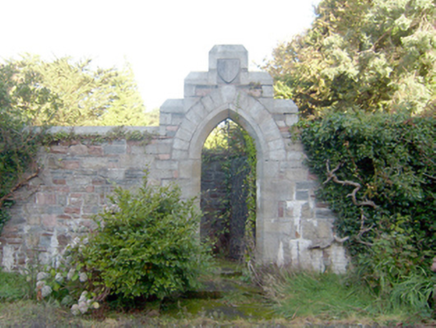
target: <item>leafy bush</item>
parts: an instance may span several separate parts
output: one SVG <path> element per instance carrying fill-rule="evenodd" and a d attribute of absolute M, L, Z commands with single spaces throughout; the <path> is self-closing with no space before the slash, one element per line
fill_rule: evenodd
<path fill-rule="evenodd" d="M 337 213 L 336 228 L 340 235 L 350 237 L 346 243 L 351 255 L 361 269 L 364 278 L 378 293 L 390 295 L 399 284 L 406 284 L 413 277 L 420 276 L 426 279 L 432 276 L 430 272 L 430 262 L 436 252 L 436 224 L 434 220 L 434 209 L 436 205 L 436 122 L 434 118 L 415 117 L 399 114 L 366 114 L 361 113 L 331 114 L 321 120 L 305 121 L 300 122 L 301 137 L 309 158 L 307 162 L 314 173 L 324 182 L 319 191 L 319 196 L 330 203 L 330 207 Z"/>
<path fill-rule="evenodd" d="M 355 194 L 358 205 L 354 204 L 351 195 L 356 188 L 355 185 L 334 183 L 333 180 L 323 184 L 319 192 L 321 197 L 327 200 L 338 215 L 337 228 L 342 235 L 353 237 L 350 243 L 353 256 L 362 247 L 361 241 L 371 242 L 379 233 L 395 231 L 401 234 L 412 234 L 411 238 L 419 253 L 419 260 L 432 257 L 436 248 L 436 225 L 433 219 L 436 202 L 436 120 L 431 118 L 411 117 L 405 115 L 351 113 L 347 114 L 332 114 L 321 120 L 300 122 L 301 137 L 309 158 L 307 162 L 313 172 L 317 174 L 321 181 L 326 181 L 332 173 L 341 181 L 355 182 L 361 185 Z M 374 227 L 361 236 L 362 222 L 365 228 Z M 365 206 L 364 201 L 372 201 L 376 206 Z M 362 219 L 362 211 L 364 216 L 364 223 Z M 338 169 L 333 173 L 334 168 Z"/>
<path fill-rule="evenodd" d="M 95 218 L 99 228 L 89 236 L 87 242 L 71 248 L 72 266 L 86 278 L 85 289 L 95 294 L 98 301 L 111 294 L 125 298 L 144 297 L 161 299 L 175 292 L 182 292 L 196 286 L 198 276 L 207 265 L 209 259 L 206 247 L 201 245 L 197 235 L 200 217 L 194 205 L 194 199 L 182 201 L 180 189 L 175 186 L 157 187 L 147 186 L 147 181 L 145 177 L 143 185 L 136 193 L 117 187 L 111 199 L 113 206 Z"/>

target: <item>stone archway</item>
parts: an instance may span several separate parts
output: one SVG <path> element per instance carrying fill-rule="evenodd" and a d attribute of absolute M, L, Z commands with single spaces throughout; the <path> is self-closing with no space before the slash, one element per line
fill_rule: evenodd
<path fill-rule="evenodd" d="M 230 118 L 242 126 L 255 141 L 257 152 L 257 204 L 256 241 L 258 256 L 265 263 L 288 264 L 320 270 L 330 267 L 335 271 L 344 271 L 346 264 L 345 254 L 342 246 L 335 243 L 332 229 L 334 218 L 333 213 L 323 204 L 316 201 L 314 193 L 317 183 L 303 164 L 304 154 L 300 143 L 293 143 L 290 139 L 289 128 L 298 121 L 298 110 L 291 100 L 273 99 L 273 80 L 266 72 L 248 72 L 248 54 L 244 47 L 239 45 L 217 45 L 209 52 L 209 72 L 192 72 L 185 80 L 185 99 L 169 100 L 161 107 L 161 124 L 173 138 L 171 148 L 171 160 L 177 162 L 179 170 L 177 179 L 186 197 L 194 197 L 200 193 L 201 185 L 201 151 L 206 138 L 215 126 L 226 118 Z"/>
<path fill-rule="evenodd" d="M 201 163 L 201 153 L 204 142 L 215 126 L 226 118 L 230 118 L 242 126 L 255 141 L 257 152 L 257 215 L 256 226 L 258 251 L 262 252 L 262 240 L 264 240 L 264 214 L 263 196 L 269 188 L 269 177 L 264 174 L 269 171 L 270 158 L 284 157 L 284 143 L 279 131 L 269 112 L 252 97 L 242 92 L 236 93 L 235 86 L 226 86 L 226 88 L 213 91 L 209 96 L 214 102 L 199 102 L 189 109 L 186 115 L 192 118 L 183 121 L 174 138 L 174 150 L 179 158 L 173 155 L 173 159 L 178 159 L 181 165 L 191 166 L 196 169 L 193 170 L 186 189 L 186 195 L 192 196 L 199 195 L 201 188 L 201 177 L 200 173 Z M 176 147 L 180 145 L 186 145 L 187 149 L 182 152 Z M 257 119 L 251 115 L 250 110 L 258 112 Z M 248 105 L 244 108 L 239 105 L 239 100 Z M 223 90 L 227 97 L 223 98 Z M 183 181 L 179 181 L 183 188 Z M 273 143 L 266 141 L 272 139 Z"/>

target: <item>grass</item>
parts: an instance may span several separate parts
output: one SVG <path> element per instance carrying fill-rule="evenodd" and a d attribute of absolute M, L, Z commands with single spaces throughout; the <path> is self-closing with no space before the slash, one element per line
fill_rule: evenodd
<path fill-rule="evenodd" d="M 4 272 L 0 267 L 0 301 L 10 301 L 19 300 L 25 298 L 29 295 L 29 284 L 27 281 L 25 276 L 16 273 Z"/>
<path fill-rule="evenodd" d="M 193 298 L 181 297 L 163 303 L 143 303 L 131 308 L 114 308 L 107 304 L 95 311 L 81 316 L 73 316 L 69 308 L 61 306 L 57 300 L 51 299 L 39 302 L 28 298 L 31 287 L 25 276 L 0 271 L 0 327 L 162 327 L 284 327 L 356 325 L 370 325 L 393 326 L 400 324 L 418 324 L 434 323 L 434 321 L 425 321 L 421 315 L 412 313 L 407 308 L 386 306 L 361 284 L 352 284 L 349 277 L 326 273 L 318 273 L 277 270 L 263 271 L 264 283 L 262 289 L 246 283 L 247 276 L 226 276 L 222 280 L 225 291 L 220 298 Z M 212 285 L 220 283 L 219 275 L 214 275 Z M 212 277 L 204 277 L 206 281 Z"/>
<path fill-rule="evenodd" d="M 423 307 L 419 310 L 400 304 L 393 305 L 387 300 L 376 297 L 366 285 L 354 282 L 350 276 L 340 275 L 329 273 L 321 273 L 290 271 L 286 271 L 278 275 L 270 275 L 265 288 L 268 294 L 268 298 L 272 301 L 272 306 L 276 314 L 280 315 L 291 321 L 300 318 L 305 318 L 310 322 L 339 322 L 389 325 L 394 322 L 399 323 L 413 323 L 425 321 L 429 319 L 427 308 Z"/>

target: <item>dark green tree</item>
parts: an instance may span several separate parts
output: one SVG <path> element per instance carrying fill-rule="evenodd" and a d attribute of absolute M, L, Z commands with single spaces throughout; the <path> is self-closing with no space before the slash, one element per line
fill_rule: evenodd
<path fill-rule="evenodd" d="M 433 0 L 322 0 L 316 10 L 316 18 L 311 28 L 289 42 L 282 43 L 274 49 L 272 59 L 264 66 L 276 80 L 275 89 L 277 98 L 293 98 L 304 115 L 319 115 L 329 109 L 344 112 L 352 108 L 371 112 L 380 111 L 391 112 L 406 111 L 412 114 L 434 112 L 436 101 L 436 29 L 436 8 Z"/>

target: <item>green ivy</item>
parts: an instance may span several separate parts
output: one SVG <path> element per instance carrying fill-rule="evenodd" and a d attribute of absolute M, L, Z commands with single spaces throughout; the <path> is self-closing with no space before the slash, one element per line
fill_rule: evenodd
<path fill-rule="evenodd" d="M 394 114 L 352 112 L 330 114 L 322 119 L 301 121 L 298 126 L 308 158 L 307 162 L 313 172 L 317 174 L 322 183 L 317 195 L 328 202 L 331 209 L 337 213 L 336 228 L 341 237 L 350 237 L 346 243 L 350 254 L 365 280 L 380 294 L 389 293 L 399 284 L 406 285 L 411 278 L 426 275 L 430 276 L 430 263 L 436 252 L 436 223 L 434 216 L 436 205 L 436 119 L 427 117 L 410 117 L 410 115 Z"/>
<path fill-rule="evenodd" d="M 49 133 L 45 134 L 42 143 L 44 145 L 49 145 L 56 144 L 62 142 L 80 142 L 85 143 L 83 142 L 94 144 L 98 143 L 109 142 L 122 139 L 134 141 L 140 141 L 144 146 L 150 143 L 154 135 L 146 131 L 142 132 L 138 130 L 129 131 L 125 130 L 123 126 L 118 126 L 120 127 L 115 127 L 105 134 L 76 134 L 73 129 L 70 131 L 63 131 L 55 133 Z"/>
<path fill-rule="evenodd" d="M 331 181 L 322 185 L 319 195 L 329 202 L 332 209 L 338 214 L 337 229 L 344 236 L 356 237 L 361 229 L 361 210 L 366 218 L 365 227 L 375 226 L 360 238 L 364 241 L 371 242 L 381 232 L 390 232 L 396 228 L 401 233 L 410 232 L 416 245 L 420 251 L 420 262 L 428 257 L 428 251 L 436 251 L 436 224 L 433 219 L 436 202 L 436 120 L 431 118 L 411 117 L 406 115 L 351 113 L 347 114 L 331 114 L 321 120 L 299 122 L 299 127 L 302 128 L 301 137 L 309 158 L 307 163 L 323 182 L 328 179 L 327 162 L 331 171 L 337 167 L 335 173 L 339 180 L 353 181 L 360 184 L 361 188 L 356 194 L 358 201 L 371 200 L 377 207 L 365 206 L 356 206 L 349 195 L 355 187 L 347 185 L 341 186 Z M 362 244 L 355 238 L 351 238 L 349 245 L 352 255 L 360 251 Z M 401 216 L 401 225 L 397 224 Z"/>

